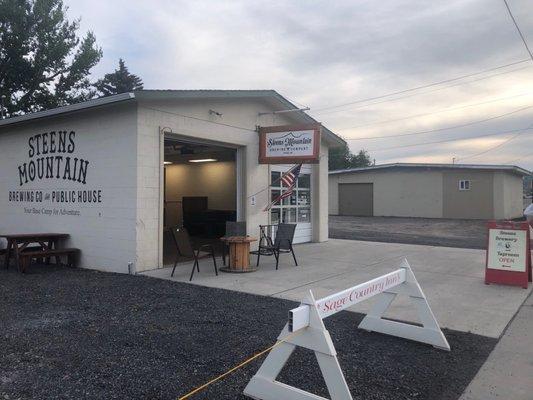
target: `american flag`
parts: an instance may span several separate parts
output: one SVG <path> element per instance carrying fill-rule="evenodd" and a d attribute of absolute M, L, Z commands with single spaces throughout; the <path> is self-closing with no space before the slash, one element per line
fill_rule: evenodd
<path fill-rule="evenodd" d="M 293 194 L 295 186 L 301 170 L 302 164 L 298 164 L 285 173 L 281 176 L 280 180 L 282 184 L 281 185 L 285 190 L 281 195 L 277 197 L 268 205 L 267 205 L 263 211 L 267 211 L 271 209 L 271 207 L 285 198 L 289 197 Z"/>

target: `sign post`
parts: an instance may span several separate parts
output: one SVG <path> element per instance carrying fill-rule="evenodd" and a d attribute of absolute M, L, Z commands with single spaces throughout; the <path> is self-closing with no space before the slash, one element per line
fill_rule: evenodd
<path fill-rule="evenodd" d="M 289 125 L 280 126 L 259 127 L 259 164 L 290 164 L 319 163 L 320 139 L 321 125 L 317 123 L 311 124 Z"/>
<path fill-rule="evenodd" d="M 527 289 L 528 283 L 532 281 L 531 248 L 530 247 L 530 229 L 527 222 L 519 222 L 505 221 L 501 222 L 493 221 L 488 222 L 488 240 L 486 260 L 485 279 L 485 284 L 495 283 L 519 286 Z"/>
<path fill-rule="evenodd" d="M 244 394 L 258 400 L 328 400 L 322 397 L 277 381 L 276 378 L 297 346 L 303 347 L 314 351 L 323 377 L 332 400 L 353 400 L 337 358 L 337 354 L 330 336 L 323 323 L 323 319 L 376 295 L 380 296 L 379 300 L 359 325 L 361 329 L 383 333 L 429 344 L 440 349 L 451 350 L 408 263 L 405 259 L 399 269 L 369 281 L 318 300 L 315 300 L 311 290 L 299 307 L 289 311 L 288 322 L 277 339 L 282 342 L 270 352 L 258 371 L 245 388 Z M 383 315 L 398 294 L 407 295 L 417 308 L 422 326 L 381 319 Z"/>

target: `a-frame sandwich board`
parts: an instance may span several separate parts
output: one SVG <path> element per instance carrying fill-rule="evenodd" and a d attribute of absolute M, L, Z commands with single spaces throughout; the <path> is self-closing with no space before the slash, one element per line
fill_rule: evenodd
<path fill-rule="evenodd" d="M 289 332 L 289 323 L 285 326 L 278 338 L 282 343 L 270 352 L 258 371 L 245 388 L 244 395 L 260 400 L 278 400 L 282 399 L 301 400 L 328 400 L 325 398 L 277 381 L 277 377 L 297 346 L 314 351 L 318 363 L 328 390 L 332 400 L 353 400 L 349 390 L 337 358 L 337 354 L 330 336 L 318 312 L 312 292 L 310 291 L 309 296 L 302 304 L 309 304 L 309 325 L 300 332 L 294 333 Z"/>
<path fill-rule="evenodd" d="M 388 289 L 379 295 L 376 302 L 370 311 L 361 322 L 358 327 L 365 330 L 391 335 L 432 345 L 437 348 L 449 351 L 450 347 L 430 307 L 426 297 L 421 288 L 408 262 L 404 259 L 400 267 L 405 269 L 406 273 L 405 280 L 402 284 Z M 420 322 L 423 326 L 418 326 L 401 322 L 394 321 L 387 319 L 383 319 L 383 316 L 398 294 L 403 294 L 408 296 L 412 304 L 416 306 Z"/>
<path fill-rule="evenodd" d="M 429 344 L 441 349 L 450 351 L 450 347 L 440 328 L 423 292 L 414 275 L 408 262 L 404 260 L 398 270 L 317 301 L 311 292 L 298 308 L 291 310 L 291 321 L 299 314 L 298 320 L 304 322 L 295 327 L 291 324 L 287 323 L 278 338 L 281 343 L 270 352 L 258 371 L 245 388 L 244 394 L 258 400 L 328 400 L 322 397 L 277 381 L 277 377 L 297 346 L 313 350 L 316 357 L 330 396 L 331 400 L 353 400 L 337 358 L 337 354 L 328 331 L 325 327 L 322 319 L 346 308 L 376 295 L 380 297 L 369 313 L 359 325 L 359 328 L 396 336 Z M 383 319 L 383 315 L 398 294 L 406 294 L 416 306 L 422 326 Z M 332 298 L 337 299 L 350 299 L 332 313 L 324 311 Z M 397 280 L 390 277 L 401 277 Z M 290 328 L 295 328 L 293 333 Z"/>

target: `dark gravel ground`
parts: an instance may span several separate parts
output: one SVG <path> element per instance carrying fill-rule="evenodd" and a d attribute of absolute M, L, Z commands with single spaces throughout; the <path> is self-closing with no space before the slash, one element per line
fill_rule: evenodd
<path fill-rule="evenodd" d="M 329 216 L 329 234 L 331 238 L 381 242 L 427 245 L 449 247 L 479 249 L 486 249 L 487 235 L 486 220 L 470 220 L 448 219 L 389 217 L 364 217 L 342 216 Z"/>
<path fill-rule="evenodd" d="M 287 312 L 295 303 L 288 301 L 143 277 L 47 266 L 31 268 L 28 274 L 22 275 L 12 271 L 0 270 L 0 399 L 174 399 L 273 343 L 285 323 Z M 421 344 L 355 329 L 362 315 L 342 311 L 326 321 L 339 355 L 339 359 L 354 399 L 457 399 L 495 346 L 497 340 L 471 334 L 447 330 L 446 335 L 452 347 L 449 353 Z M 283 372 L 280 380 L 322 395 L 327 395 L 316 361 L 311 352 L 297 351 Z M 242 390 L 261 363 L 257 360 L 192 399 L 243 399 Z"/>

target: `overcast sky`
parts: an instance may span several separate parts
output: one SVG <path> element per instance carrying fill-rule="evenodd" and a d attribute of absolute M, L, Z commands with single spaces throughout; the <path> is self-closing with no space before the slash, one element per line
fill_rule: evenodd
<path fill-rule="evenodd" d="M 102 61 L 93 71 L 94 80 L 114 70 L 120 57 L 124 59 L 131 72 L 140 75 L 147 89 L 274 89 L 299 104 L 311 107 L 310 114 L 348 141 L 353 152 L 365 147 L 377 162 L 452 162 L 452 158 L 465 163 L 510 163 L 533 169 L 533 130 L 521 131 L 533 125 L 533 60 L 449 83 L 391 97 L 329 109 L 322 109 L 456 77 L 527 59 L 528 55 L 508 14 L 502 0 L 450 0 L 439 2 L 407 0 L 293 1 L 223 1 L 131 0 L 127 1 L 91 0 L 65 0 L 71 18 L 82 17 L 82 31 L 93 30 L 104 53 Z M 533 50 L 533 2 L 529 0 L 507 0 L 523 32 Z M 393 138 L 355 140 L 353 139 L 421 132 L 436 129 L 440 131 Z M 461 141 L 448 140 L 479 135 L 492 135 Z M 406 147 L 427 142 L 442 142 L 426 145 Z"/>

